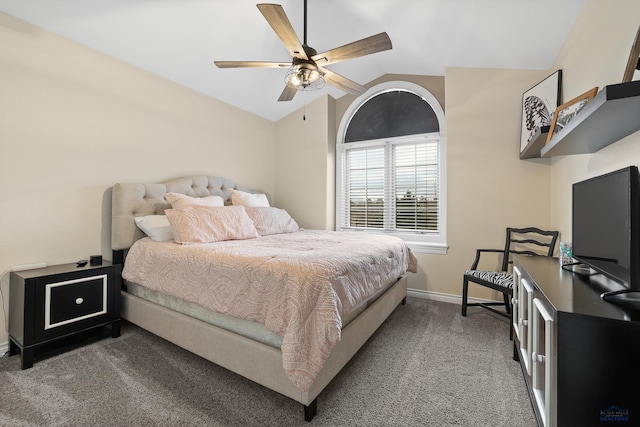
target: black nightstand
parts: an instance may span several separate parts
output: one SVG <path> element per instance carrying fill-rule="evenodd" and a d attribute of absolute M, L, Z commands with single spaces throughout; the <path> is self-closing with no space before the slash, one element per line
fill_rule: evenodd
<path fill-rule="evenodd" d="M 32 367 L 34 358 L 34 351 L 45 344 L 52 344 L 64 338 L 72 338 L 81 332 L 107 325 L 111 326 L 111 335 L 114 339 L 120 335 L 120 307 L 121 265 L 104 261 L 99 265 L 86 265 L 79 268 L 75 263 L 49 266 L 45 268 L 10 273 L 9 355 L 21 354 L 21 368 L 26 369 Z"/>

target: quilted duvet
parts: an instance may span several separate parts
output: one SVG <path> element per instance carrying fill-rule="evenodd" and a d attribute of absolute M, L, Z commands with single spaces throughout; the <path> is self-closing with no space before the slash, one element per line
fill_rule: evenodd
<path fill-rule="evenodd" d="M 245 240 L 234 240 L 204 244 L 180 245 L 173 241 L 159 242 L 144 238 L 136 242 L 129 251 L 123 272 L 124 279 L 163 293 L 189 301 L 218 312 L 263 324 L 269 329 L 282 337 L 283 368 L 294 385 L 303 391 L 308 390 L 328 357 L 331 350 L 341 337 L 342 318 L 361 302 L 408 271 L 417 272 L 416 259 L 404 242 L 394 237 L 353 232 L 341 232 L 302 230 L 292 233 L 278 234 Z"/>

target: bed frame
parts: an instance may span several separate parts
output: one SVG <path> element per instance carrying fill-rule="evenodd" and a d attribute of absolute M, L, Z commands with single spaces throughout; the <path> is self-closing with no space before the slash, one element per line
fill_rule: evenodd
<path fill-rule="evenodd" d="M 147 301 L 127 293 L 123 285 L 121 317 L 189 351 L 298 402 L 304 405 L 305 420 L 310 421 L 316 414 L 318 396 L 322 391 L 395 309 L 400 304 L 406 302 L 407 286 L 406 277 L 401 277 L 342 330 L 342 338 L 332 350 L 328 359 L 309 390 L 303 393 L 289 380 L 282 366 L 282 354 L 280 350 Z M 250 190 L 236 186 L 234 182 L 223 178 L 210 176 L 190 176 L 159 184 L 115 184 L 112 195 L 112 245 L 114 263 L 124 263 L 127 249 L 145 235 L 135 226 L 134 217 L 162 213 L 171 206 L 163 199 L 167 191 L 200 197 L 218 195 L 229 201 L 229 189 Z"/>

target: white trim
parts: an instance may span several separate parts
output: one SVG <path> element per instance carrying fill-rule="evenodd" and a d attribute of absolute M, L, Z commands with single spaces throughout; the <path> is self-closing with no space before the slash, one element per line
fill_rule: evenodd
<path fill-rule="evenodd" d="M 448 250 L 448 245 L 445 243 L 442 244 L 440 243 L 418 242 L 405 239 L 406 245 L 415 253 L 437 254 L 442 255 L 446 255 Z"/>
<path fill-rule="evenodd" d="M 430 300 L 461 305 L 462 303 L 462 297 L 458 295 L 442 293 L 437 292 L 420 290 L 418 289 L 408 288 L 407 292 L 407 296 L 412 297 Z M 499 302 L 503 301 L 482 299 L 478 298 L 472 298 L 468 298 L 468 303 L 476 303 Z"/>
<path fill-rule="evenodd" d="M 439 193 L 439 230 L 435 237 L 431 234 L 431 238 L 424 236 L 424 241 L 420 241 L 420 234 L 411 234 L 411 237 L 403 236 L 399 232 L 397 236 L 410 243 L 416 244 L 417 252 L 446 254 L 448 246 L 446 242 L 447 217 L 446 208 L 447 204 L 446 199 L 446 123 L 444 111 L 435 96 L 425 88 L 414 83 L 403 81 L 389 81 L 377 85 L 369 89 L 362 95 L 358 97 L 349 105 L 341 119 L 336 138 L 336 166 L 335 217 L 336 229 L 340 229 L 343 200 L 342 194 L 337 189 L 343 186 L 342 172 L 344 167 L 343 145 L 349 123 L 358 109 L 373 97 L 385 92 L 397 90 L 405 90 L 421 97 L 431 106 L 437 118 L 439 125 L 439 166 L 440 170 L 439 179 L 440 186 Z"/>
<path fill-rule="evenodd" d="M 6 353 L 9 351 L 9 344 L 8 342 L 6 343 L 0 344 L 0 357 L 1 357 Z"/>

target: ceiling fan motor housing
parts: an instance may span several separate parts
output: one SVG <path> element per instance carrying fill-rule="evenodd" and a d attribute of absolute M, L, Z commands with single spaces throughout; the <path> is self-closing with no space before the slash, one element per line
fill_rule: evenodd
<path fill-rule="evenodd" d="M 306 88 L 312 85 L 322 77 L 322 75 L 314 61 L 310 59 L 306 60 L 301 58 L 294 58 L 293 60 L 292 67 L 287 74 L 285 80 L 288 85 L 297 88 L 301 87 Z"/>

